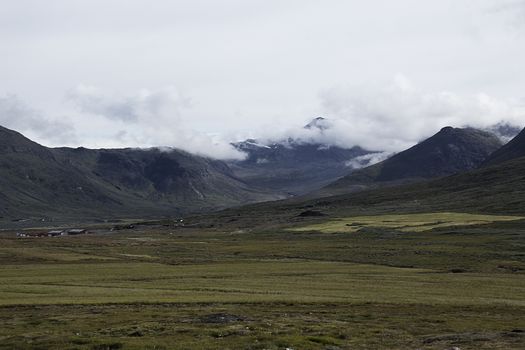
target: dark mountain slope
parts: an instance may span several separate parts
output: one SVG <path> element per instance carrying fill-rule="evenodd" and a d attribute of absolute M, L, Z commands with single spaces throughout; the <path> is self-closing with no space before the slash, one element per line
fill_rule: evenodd
<path fill-rule="evenodd" d="M 45 216 L 58 217 L 88 217 L 170 215 L 221 208 L 255 201 L 275 199 L 276 197 L 251 189 L 244 183 L 235 178 L 225 163 L 191 155 L 175 149 L 165 153 L 155 149 L 146 150 L 128 149 L 99 150 L 59 148 L 51 149 L 44 147 L 11 130 L 0 128 L 0 216 L 12 218 Z"/>
<path fill-rule="evenodd" d="M 238 149 L 248 152 L 248 158 L 244 161 L 229 164 L 235 175 L 250 185 L 267 189 L 271 191 L 277 191 L 290 194 L 303 194 L 328 184 L 340 177 L 354 170 L 347 164 L 351 159 L 371 153 L 359 147 L 347 149 L 336 147 L 326 147 L 319 144 L 273 144 L 269 146 L 249 146 L 245 143 L 237 145 Z"/>
<path fill-rule="evenodd" d="M 307 221 L 321 222 L 342 217 L 383 214 L 444 212 L 479 213 L 525 216 L 525 156 L 496 165 L 441 178 L 414 183 L 319 198 L 298 197 L 281 201 L 254 204 L 210 214 L 195 220 L 204 225 L 228 228 L 232 225 L 236 228 L 246 228 L 263 227 L 268 230 L 291 225 L 303 225 Z M 317 213 L 318 215 L 301 215 L 306 213 Z M 235 222 L 230 223 L 233 217 Z"/>
<path fill-rule="evenodd" d="M 514 138 L 502 147 L 496 151 L 489 157 L 485 163 L 485 165 L 492 165 L 497 164 L 513 159 L 525 156 L 525 128 Z"/>
<path fill-rule="evenodd" d="M 395 210 L 409 209 L 418 211 L 431 210 L 453 210 L 463 212 L 478 212 L 525 215 L 525 156 L 504 163 L 430 181 L 384 189 L 335 197 L 328 199 L 333 205 L 356 203 L 370 205 L 399 207 Z"/>
<path fill-rule="evenodd" d="M 470 170 L 476 168 L 486 160 L 489 155 L 502 146 L 501 142 L 497 137 L 490 133 L 470 128 L 465 129 L 446 127 L 433 136 L 405 151 L 401 152 L 382 162 L 360 170 L 333 183 L 323 190 L 325 194 L 360 190 L 372 187 L 396 184 L 446 176 Z"/>
<path fill-rule="evenodd" d="M 2 199 L 0 205 L 4 215 L 17 216 L 23 212 L 28 213 L 36 212 L 40 213 L 49 212 L 57 212 L 67 206 L 80 206 L 95 200 L 100 205 L 114 205 L 119 203 L 97 187 L 91 185 L 81 172 L 60 162 L 51 150 L 35 143 L 16 132 L 0 127 L 0 191 Z"/>
<path fill-rule="evenodd" d="M 235 178 L 227 165 L 223 162 L 195 156 L 179 150 L 161 151 L 154 149 L 141 150 L 135 149 L 106 149 L 96 150 L 63 148 L 54 150 L 59 158 L 88 175 L 92 180 L 97 179 L 111 185 L 119 191 L 131 193 L 142 198 L 156 200 L 162 199 L 181 206 L 193 207 L 194 203 L 201 207 L 223 207 L 259 199 L 269 199 L 274 197 L 249 189 L 247 185 Z"/>

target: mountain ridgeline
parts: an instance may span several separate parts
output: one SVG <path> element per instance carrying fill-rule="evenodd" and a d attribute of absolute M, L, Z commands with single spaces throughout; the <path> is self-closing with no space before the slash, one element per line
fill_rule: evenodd
<path fill-rule="evenodd" d="M 61 216 L 84 217 L 171 215 L 222 208 L 252 202 L 276 199 L 280 197 L 252 189 L 234 177 L 229 168 L 224 162 L 196 156 L 178 150 L 162 151 L 155 149 L 107 149 L 94 150 L 83 148 L 46 148 L 11 130 L 0 127 L 0 216 L 9 217 Z"/>
<path fill-rule="evenodd" d="M 399 153 L 379 163 L 357 171 L 335 182 L 323 189 L 323 193 L 330 194 L 349 192 L 382 186 L 389 186 L 409 182 L 413 182 L 456 174 L 477 168 L 494 152 L 502 146 L 500 139 L 491 133 L 471 128 L 459 128 L 445 127 L 435 135 L 423 141 L 409 149 Z"/>
<path fill-rule="evenodd" d="M 143 218 L 185 215 L 258 202 L 269 201 L 307 194 L 292 201 L 296 203 L 322 197 L 328 202 L 352 202 L 354 198 L 370 203 L 376 197 L 402 199 L 404 191 L 412 191 L 415 198 L 425 193 L 431 193 L 433 198 L 448 198 L 463 188 L 475 198 L 477 192 L 503 186 L 501 191 L 511 198 L 513 188 L 523 188 L 522 174 L 525 155 L 525 130 L 504 146 L 498 137 L 491 133 L 470 128 L 444 128 L 435 135 L 410 148 L 374 165 L 359 169 L 348 165 L 358 163 L 362 165 L 380 153 L 366 150 L 358 146 L 345 148 L 291 139 L 266 145 L 253 139 L 238 143 L 234 146 L 247 154 L 246 160 L 227 162 L 197 156 L 175 149 L 164 151 L 157 149 L 119 149 L 47 148 L 32 141 L 17 132 L 0 127 L 0 221 L 30 220 L 94 221 L 115 218 Z M 321 132 L 327 127 L 321 117 L 304 127 L 308 129 L 314 128 Z M 389 187 L 416 182 L 421 184 L 374 191 L 368 191 L 380 187 Z"/>

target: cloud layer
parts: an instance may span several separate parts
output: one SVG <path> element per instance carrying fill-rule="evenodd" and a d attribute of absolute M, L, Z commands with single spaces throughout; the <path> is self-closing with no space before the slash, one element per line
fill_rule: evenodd
<path fill-rule="evenodd" d="M 231 146 L 231 142 L 254 138 L 266 144 L 292 139 L 296 142 L 311 143 L 348 148 L 359 146 L 369 150 L 389 153 L 401 151 L 432 135 L 445 126 L 463 127 L 468 126 L 486 129 L 499 123 L 507 123 L 520 127 L 525 125 L 525 99 L 499 98 L 482 93 L 468 95 L 449 92 L 427 92 L 417 87 L 405 76 L 397 75 L 393 80 L 375 84 L 338 86 L 322 90 L 318 97 L 319 110 L 326 119 L 309 128 L 303 126 L 311 120 L 305 115 L 303 121 L 292 126 L 287 120 L 278 120 L 247 132 L 232 127 L 228 133 L 209 134 L 195 129 L 192 123 L 191 111 L 194 101 L 173 87 L 151 90 L 143 89 L 131 94 L 120 94 L 103 88 L 81 85 L 69 90 L 65 96 L 65 104 L 69 106 L 71 112 L 65 117 L 52 118 L 25 104 L 15 96 L 0 97 L 0 125 L 15 129 L 40 142 L 54 146 L 123 147 L 173 147 L 204 156 L 220 159 L 242 159 L 246 156 Z M 364 164 L 375 159 L 363 159 Z"/>
<path fill-rule="evenodd" d="M 175 1 L 105 0 L 19 0 L 3 2 L 0 14 L 0 77 L 0 124 L 13 128 L 42 143 L 53 146 L 120 147 L 169 146 L 216 158 L 239 158 L 244 156 L 230 146 L 229 142 L 252 138 L 277 141 L 291 137 L 301 141 L 348 147 L 359 145 L 374 150 L 399 151 L 433 134 L 445 125 L 486 127 L 504 120 L 521 127 L 525 122 L 523 92 L 525 49 L 525 0 L 455 0 L 427 1 L 413 0 L 327 1 L 301 0 L 179 0 Z M 328 117 L 333 127 L 322 132 L 301 128 L 316 115 Z M 388 81 L 397 72 L 404 72 L 415 84 L 402 75 Z"/>
<path fill-rule="evenodd" d="M 43 114 L 24 103 L 21 99 L 14 95 L 8 95 L 6 96 L 0 96 L 0 125 L 9 128 L 24 132 L 27 136 L 35 139 L 41 142 L 48 142 L 62 144 L 73 143 L 77 141 L 75 136 L 74 127 L 70 123 L 59 120 L 50 119 Z"/>
<path fill-rule="evenodd" d="M 111 130 L 106 137 L 111 138 L 114 145 L 120 147 L 173 147 L 204 156 L 222 159 L 244 159 L 244 154 L 233 148 L 229 143 L 218 136 L 203 133 L 188 127 L 183 113 L 191 107 L 191 100 L 183 95 L 174 87 L 169 87 L 153 91 L 144 89 L 132 95 L 125 96 L 109 92 L 97 87 L 80 85 L 67 94 L 67 100 L 75 106 L 78 111 L 77 118 L 83 118 L 87 116 L 97 119 L 99 126 L 107 130 Z"/>
<path fill-rule="evenodd" d="M 380 84 L 338 86 L 323 90 L 319 95 L 322 113 L 326 118 L 327 127 L 322 130 L 315 128 L 304 129 L 298 126 L 277 132 L 271 128 L 264 130 L 262 139 L 266 142 L 272 142 L 290 137 L 309 143 L 320 143 L 344 147 L 358 145 L 368 149 L 392 152 L 401 151 L 432 135 L 445 126 L 486 128 L 502 122 L 521 127 L 525 127 L 525 100 L 496 98 L 483 93 L 464 95 L 446 91 L 438 92 L 426 92 L 419 89 L 405 76 L 399 74 L 391 81 Z"/>
<path fill-rule="evenodd" d="M 159 0 L 154 2 L 143 0 L 19 0 L 3 1 L 0 13 L 0 77 L 0 95 L 15 94 L 53 120 L 67 119 L 79 112 L 63 101 L 64 92 L 80 84 L 103 87 L 109 91 L 83 91 L 79 106 L 85 113 L 73 120 L 80 137 L 87 129 L 99 132 L 81 140 L 103 145 L 102 138 L 113 142 L 103 122 L 90 115 L 104 115 L 116 122 L 125 121 L 136 123 L 140 113 L 141 89 L 146 87 L 156 92 L 167 86 L 176 86 L 179 91 L 192 98 L 192 108 L 183 108 L 186 130 L 225 134 L 231 132 L 257 130 L 264 124 L 272 124 L 279 128 L 287 128 L 306 122 L 310 116 L 332 113 L 332 109 L 319 106 L 317 96 L 320 89 L 350 83 L 359 87 L 371 81 L 381 81 L 400 71 L 415 80 L 423 91 L 435 92 L 447 89 L 463 96 L 483 91 L 490 96 L 523 96 L 523 63 L 525 59 L 524 0 L 451 0 L 431 1 L 411 0 L 327 1 L 309 0 Z M 346 91 L 332 91 L 327 93 L 346 96 L 355 94 Z M 98 131 L 91 127 L 94 122 L 102 124 Z"/>

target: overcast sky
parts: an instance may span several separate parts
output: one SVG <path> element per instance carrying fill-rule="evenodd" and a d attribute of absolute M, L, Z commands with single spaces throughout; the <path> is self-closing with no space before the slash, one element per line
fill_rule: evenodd
<path fill-rule="evenodd" d="M 145 146 L 172 146 L 215 157 L 239 156 L 228 146 L 229 141 L 250 137 L 271 139 L 294 133 L 312 118 L 321 115 L 334 120 L 338 128 L 325 142 L 349 146 L 356 144 L 375 149 L 400 150 L 432 134 L 444 125 L 484 127 L 504 120 L 525 127 L 525 0 L 177 0 L 0 0 L 0 124 L 15 129 L 44 144 L 94 147 Z"/>

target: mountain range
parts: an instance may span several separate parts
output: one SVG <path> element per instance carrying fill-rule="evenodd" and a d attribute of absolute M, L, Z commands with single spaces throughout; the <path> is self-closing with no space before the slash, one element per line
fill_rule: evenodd
<path fill-rule="evenodd" d="M 264 142 L 252 139 L 232 144 L 239 150 L 247 154 L 246 160 L 228 162 L 235 176 L 252 186 L 289 195 L 302 195 L 327 185 L 339 178 L 348 174 L 353 171 L 355 167 L 367 166 L 370 159 L 367 155 L 379 154 L 379 152 L 370 151 L 357 146 L 346 148 L 315 142 L 306 142 L 299 139 L 289 138 L 275 142 Z M 306 125 L 303 128 L 321 133 L 330 127 L 325 118 L 319 116 Z"/>
<path fill-rule="evenodd" d="M 471 128 L 459 128 L 445 127 L 436 134 L 405 151 L 399 153 L 379 163 L 359 170 L 342 178 L 323 189 L 322 193 L 327 194 L 350 192 L 381 186 L 390 186 L 402 183 L 413 182 L 456 174 L 477 168 L 488 159 L 491 154 L 503 146 L 501 141 L 495 134 Z"/>
<path fill-rule="evenodd" d="M 189 212 L 210 210 L 252 202 L 276 199 L 281 197 L 251 188 L 233 176 L 231 170 L 224 162 L 200 157 L 177 150 L 163 151 L 156 149 L 124 149 L 48 148 L 40 145 L 11 130 L 0 127 L 0 216 L 12 218 L 25 217 L 67 216 L 76 217 L 100 217 L 120 215 L 178 215 Z"/>
<path fill-rule="evenodd" d="M 254 204 L 225 210 L 217 214 L 210 214 L 198 218 L 204 228 L 212 223 L 216 226 L 241 228 L 262 227 L 269 229 L 280 225 L 307 221 L 322 222 L 344 217 L 367 215 L 447 212 L 513 215 L 525 216 L 525 149 L 522 142 L 525 131 L 522 131 L 513 142 L 493 153 L 494 157 L 490 157 L 476 168 L 443 177 L 422 179 L 415 181 L 400 182 L 386 186 L 365 186 L 359 191 L 336 191 L 332 189 L 323 193 L 315 193 L 276 202 Z"/>
<path fill-rule="evenodd" d="M 509 168 L 508 161 L 525 155 L 525 132 L 521 132 L 517 137 L 505 145 L 492 133 L 475 129 L 446 127 L 430 138 L 381 162 L 366 167 L 367 161 L 381 153 L 357 147 L 345 148 L 291 139 L 265 144 L 255 140 L 247 140 L 233 145 L 248 155 L 245 160 L 227 162 L 200 157 L 175 149 L 129 149 L 47 148 L 32 141 L 15 131 L 0 127 L 0 221 L 27 220 L 31 223 L 37 220 L 82 220 L 91 221 L 126 217 L 141 218 L 184 215 L 190 213 L 204 212 L 256 202 L 272 201 L 297 196 L 296 202 L 352 192 L 351 198 L 363 198 L 354 192 L 409 183 L 438 183 L 445 191 L 461 183 L 465 186 L 486 181 L 494 171 L 494 167 L 505 167 L 503 173 L 511 175 L 512 171 L 523 171 L 519 162 Z M 306 125 L 306 129 L 317 128 L 321 133 L 326 126 L 321 117 Z M 418 185 L 438 191 L 433 185 Z M 388 195 L 396 195 L 398 186 Z M 442 180 L 427 182 L 435 177 Z"/>

